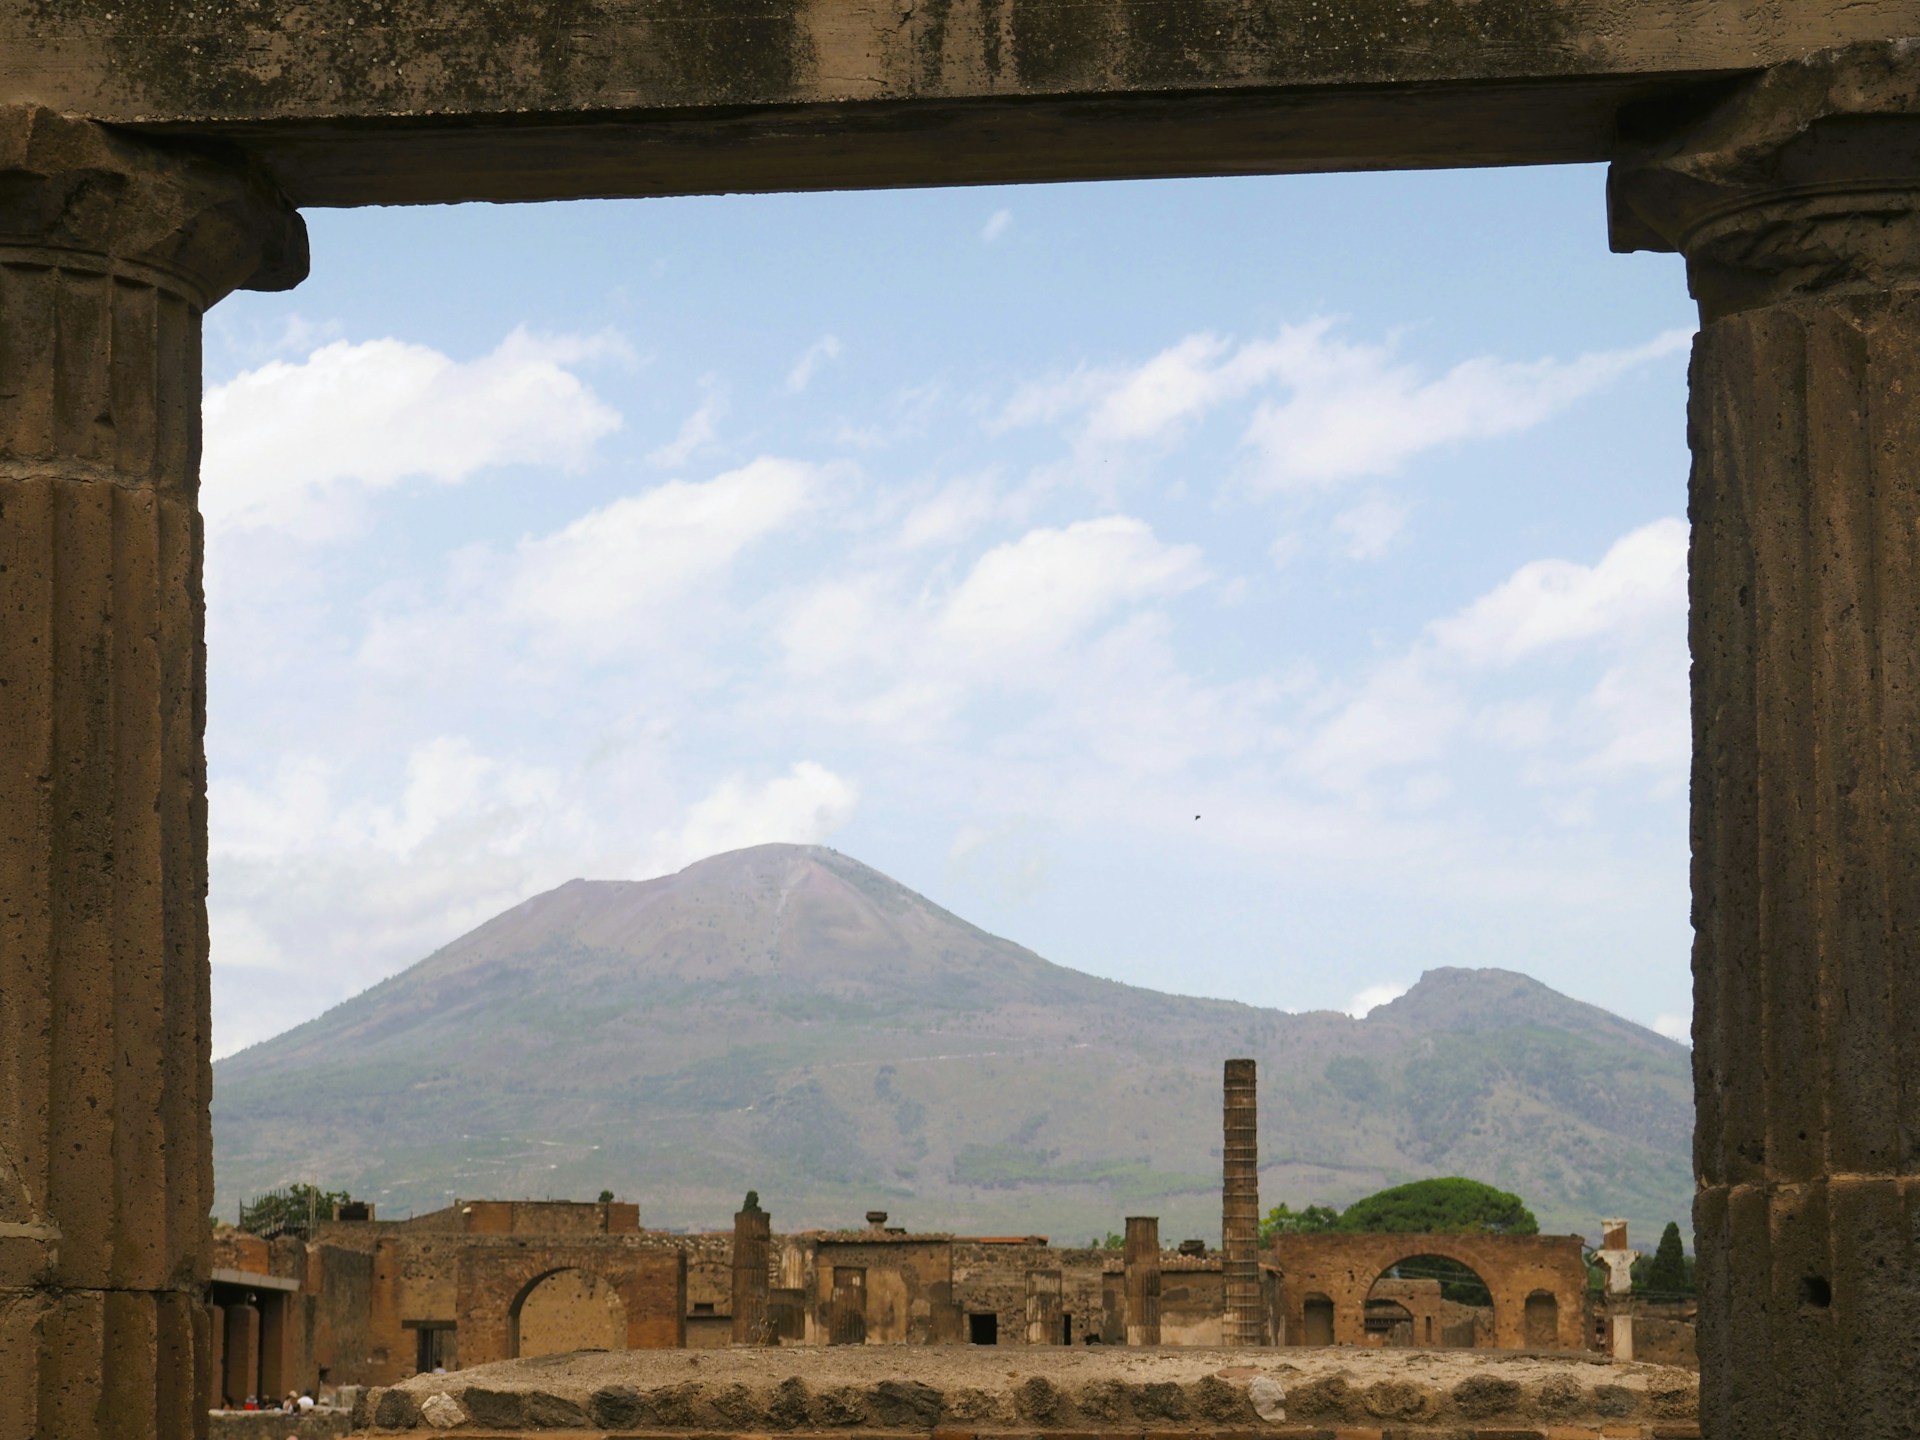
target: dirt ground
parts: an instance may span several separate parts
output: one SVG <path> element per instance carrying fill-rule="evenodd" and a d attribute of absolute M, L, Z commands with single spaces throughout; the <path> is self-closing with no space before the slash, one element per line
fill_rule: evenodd
<path fill-rule="evenodd" d="M 1690 1371 L 1650 1365 L 1617 1365 L 1599 1356 L 1479 1351 L 912 1347 L 853 1347 L 597 1352 L 506 1362 L 369 1391 L 355 1412 L 356 1431 L 623 1428 L 739 1432 L 864 1428 L 893 1431 L 1150 1428 L 1243 1429 L 1286 1423 L 1389 1425 L 1526 1422 L 1564 1425 L 1691 1420 L 1697 1412 L 1698 1377 Z"/>

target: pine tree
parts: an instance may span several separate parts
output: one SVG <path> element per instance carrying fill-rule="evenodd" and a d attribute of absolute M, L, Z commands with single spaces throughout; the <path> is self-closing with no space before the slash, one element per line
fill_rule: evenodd
<path fill-rule="evenodd" d="M 1644 1288 L 1649 1294 L 1675 1296 L 1691 1294 L 1694 1288 L 1691 1270 L 1686 1259 L 1677 1222 L 1669 1222 L 1662 1235 L 1651 1264 L 1645 1273 Z"/>

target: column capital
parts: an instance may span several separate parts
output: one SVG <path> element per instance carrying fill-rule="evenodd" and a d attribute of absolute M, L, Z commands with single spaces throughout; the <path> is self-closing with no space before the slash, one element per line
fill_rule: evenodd
<path fill-rule="evenodd" d="M 1770 68 L 1689 121 L 1655 139 L 1624 144 L 1608 175 L 1610 245 L 1616 251 L 1682 252 L 1703 320 L 1783 302 L 1920 283 L 1920 39 L 1838 47 Z"/>
<path fill-rule="evenodd" d="M 182 293 L 203 310 L 235 289 L 282 290 L 296 286 L 308 272 L 308 248 L 304 223 L 263 170 L 244 156 L 225 157 L 146 140 L 36 106 L 2 106 L 0 110 L 0 257 L 28 252 L 29 258 L 85 268 L 108 264 Z"/>

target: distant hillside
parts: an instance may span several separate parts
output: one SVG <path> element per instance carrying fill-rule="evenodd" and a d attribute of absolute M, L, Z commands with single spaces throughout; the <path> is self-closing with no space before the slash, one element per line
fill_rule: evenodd
<path fill-rule="evenodd" d="M 1439 969 L 1364 1020 L 1160 994 L 1076 973 L 978 929 L 868 867 L 826 848 L 773 845 L 722 855 L 650 882 L 571 882 L 520 905 L 322 1017 L 216 1064 L 213 1110 L 220 1214 L 245 1195 L 304 1176 L 353 1190 L 395 1216 L 460 1197 L 592 1197 L 605 1187 L 640 1202 L 648 1225 L 719 1226 L 755 1187 L 783 1227 L 851 1224 L 875 1205 L 914 1227 L 1086 1237 L 1118 1226 L 1126 1213 L 1159 1213 L 1168 1238 L 1218 1235 L 1220 1062 L 1238 1054 L 1260 1060 L 1262 1203 L 1346 1202 L 1386 1184 L 1443 1172 L 1477 1177 L 1526 1196 L 1547 1231 L 1594 1233 L 1601 1215 L 1624 1215 L 1649 1239 L 1670 1218 L 1688 1225 L 1691 1090 L 1684 1047 L 1506 970 Z"/>

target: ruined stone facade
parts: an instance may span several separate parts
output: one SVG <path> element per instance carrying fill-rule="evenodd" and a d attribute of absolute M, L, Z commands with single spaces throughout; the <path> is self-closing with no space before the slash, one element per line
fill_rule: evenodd
<path fill-rule="evenodd" d="M 1432 1255 L 1463 1263 L 1480 1277 L 1492 1295 L 1491 1342 L 1492 1348 L 1581 1350 L 1588 1346 L 1587 1275 L 1583 1242 L 1577 1237 L 1519 1237 L 1484 1235 L 1330 1234 L 1275 1236 L 1267 1252 L 1284 1276 L 1285 1334 L 1296 1345 L 1369 1345 L 1366 1323 L 1367 1302 L 1382 1274 L 1411 1256 Z M 1423 1309 L 1413 1344 L 1445 1346 L 1446 1328 L 1464 1317 Z"/>
<path fill-rule="evenodd" d="M 686 1235 L 641 1230 L 634 1205 L 468 1201 L 408 1221 L 323 1221 L 309 1240 L 220 1232 L 212 1294 L 213 1372 L 233 1399 L 317 1384 L 391 1384 L 410 1375 L 574 1349 L 715 1348 L 735 1343 L 734 1297 L 753 1288 L 737 1264 L 736 1231 Z M 765 1302 L 755 1344 L 789 1346 L 1222 1347 L 1228 1340 L 1226 1274 L 1223 1254 L 1051 1246 L 1044 1237 L 963 1237 L 912 1233 L 874 1221 L 863 1229 L 775 1234 L 759 1211 L 754 1245 Z M 1423 1348 L 1580 1349 L 1592 1327 L 1584 1296 L 1585 1270 L 1575 1237 L 1285 1236 L 1258 1255 L 1257 1346 L 1408 1345 Z M 1468 1264 L 1493 1290 L 1494 1306 L 1477 1310 L 1443 1299 L 1436 1282 L 1381 1279 L 1388 1267 L 1412 1254 L 1443 1254 Z M 1408 1311 L 1410 1329 L 1388 1337 L 1368 1328 L 1368 1301 L 1394 1300 Z M 1157 1237 L 1157 1221 L 1134 1216 L 1128 1227 L 1136 1242 Z"/>

